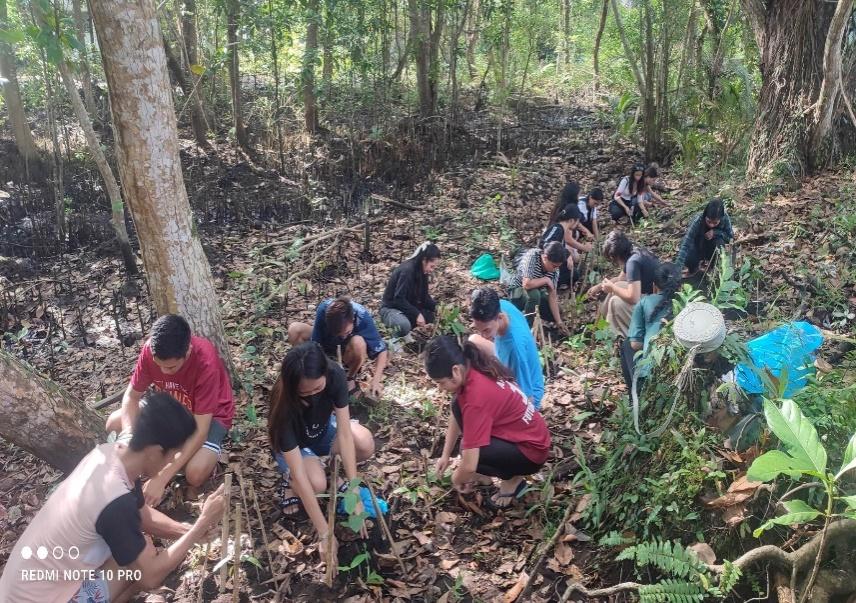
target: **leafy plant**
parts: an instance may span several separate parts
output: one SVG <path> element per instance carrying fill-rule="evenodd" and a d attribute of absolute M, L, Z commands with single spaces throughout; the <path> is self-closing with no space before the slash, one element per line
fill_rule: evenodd
<path fill-rule="evenodd" d="M 356 511 L 357 504 L 362 501 L 359 486 L 360 482 L 359 478 L 355 478 L 349 481 L 348 487 L 342 495 L 344 509 L 348 516 L 347 522 L 342 522 L 349 527 L 355 533 L 360 531 L 364 525 L 368 515 L 365 509 L 358 513 Z"/>
<path fill-rule="evenodd" d="M 437 314 L 437 325 L 439 334 L 450 334 L 459 337 L 467 333 L 467 329 L 460 320 L 461 308 L 457 306 L 442 304 L 438 307 Z"/>

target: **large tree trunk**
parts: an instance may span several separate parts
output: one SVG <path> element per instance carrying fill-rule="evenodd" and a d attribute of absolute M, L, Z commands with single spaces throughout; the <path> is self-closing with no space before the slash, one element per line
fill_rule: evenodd
<path fill-rule="evenodd" d="M 81 0 L 72 0 L 72 6 L 75 28 L 75 32 L 78 40 L 85 49 L 81 52 L 81 80 L 84 96 L 84 100 L 87 113 L 94 119 L 100 119 L 96 111 L 96 107 L 92 89 L 92 81 L 89 63 L 89 51 L 85 39 L 85 23 L 81 7 Z"/>
<path fill-rule="evenodd" d="M 749 18 L 759 48 L 762 82 L 749 156 L 748 172 L 766 177 L 774 173 L 781 175 L 789 174 L 797 181 L 803 174 L 824 167 L 833 156 L 831 145 L 836 130 L 830 114 L 817 115 L 818 102 L 824 103 L 821 92 L 826 82 L 829 97 L 825 100 L 834 105 L 839 96 L 835 83 L 839 74 L 825 69 L 824 54 L 828 38 L 834 38 L 831 45 L 840 53 L 842 29 L 833 28 L 833 17 L 839 5 L 827 2 L 805 2 L 801 0 L 779 0 L 767 3 L 757 0 L 742 0 L 744 11 Z M 844 10 L 848 16 L 852 8 L 852 0 L 846 0 Z"/>
<path fill-rule="evenodd" d="M 315 72 L 318 56 L 318 33 L 320 17 L 320 9 L 319 0 L 309 0 L 307 7 L 307 28 L 301 78 L 304 104 L 304 120 L 306 132 L 314 133 L 318 126 L 318 115 L 316 91 Z"/>
<path fill-rule="evenodd" d="M 599 91 L 600 83 L 600 76 L 599 59 L 600 47 L 607 19 L 609 6 L 609 0 L 603 0 L 601 15 L 595 41 L 593 56 L 594 84 L 594 89 Z"/>
<path fill-rule="evenodd" d="M 233 125 L 237 143 L 245 151 L 250 152 L 249 141 L 242 114 L 242 98 L 240 72 L 238 32 L 238 26 L 240 14 L 240 8 L 238 0 L 227 0 L 227 30 L 228 60 L 233 112 Z"/>
<path fill-rule="evenodd" d="M 232 366 L 209 265 L 194 224 L 182 175 L 175 117 L 160 29 L 153 0 L 90 0 L 109 89 L 120 175 L 124 193 L 135 222 L 153 303 L 158 313 L 180 313 L 187 319 L 196 333 L 212 340 L 230 371 Z"/>
<path fill-rule="evenodd" d="M 8 116 L 18 151 L 28 165 L 39 166 L 39 151 L 27 121 L 20 95 L 16 69 L 14 52 L 11 46 L 4 42 L 0 41 L 0 79 L 3 97 L 8 111 Z M 0 28 L 8 28 L 8 19 L 7 0 L 0 0 Z"/>
<path fill-rule="evenodd" d="M 425 0 L 408 0 L 408 5 L 415 60 L 417 85 L 421 117 L 427 117 L 433 115 L 435 111 L 435 100 L 434 90 L 431 83 L 431 59 L 432 55 L 430 25 L 430 9 L 424 6 Z"/>
<path fill-rule="evenodd" d="M 63 471 L 70 471 L 104 437 L 104 419 L 95 411 L 73 397 L 56 384 L 36 373 L 32 368 L 0 349 L 0 436 L 10 442 Z"/>

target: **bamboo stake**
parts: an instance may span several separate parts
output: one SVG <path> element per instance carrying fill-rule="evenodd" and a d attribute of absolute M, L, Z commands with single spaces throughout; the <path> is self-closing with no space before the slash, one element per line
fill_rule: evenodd
<path fill-rule="evenodd" d="M 334 453 L 332 471 L 330 479 L 330 496 L 328 506 L 327 562 L 325 581 L 328 588 L 332 588 L 334 579 L 338 572 L 337 557 L 333 550 L 336 507 L 337 481 L 338 471 L 338 458 Z"/>
<path fill-rule="evenodd" d="M 243 508 L 242 503 L 238 502 L 235 506 L 235 518 L 234 523 L 235 527 L 234 540 L 235 541 L 234 548 L 233 571 L 234 571 L 233 580 L 232 599 L 233 603 L 239 603 L 240 587 L 240 569 L 242 516 Z"/>
<path fill-rule="evenodd" d="M 228 553 L 229 533 L 229 524 L 231 496 L 232 474 L 227 472 L 224 479 L 225 503 L 225 510 L 223 516 L 221 534 L 221 559 L 225 559 Z M 225 562 L 220 569 L 220 578 L 219 593 L 222 594 L 225 592 L 225 585 L 227 578 L 227 565 Z"/>
<path fill-rule="evenodd" d="M 238 480 L 242 503 L 246 521 L 246 529 L 248 533 L 248 537 L 251 543 L 255 542 L 252 532 L 250 509 L 245 492 L 244 481 L 242 470 L 240 464 L 235 464 L 235 470 Z M 259 567 L 254 566 L 257 575 L 257 579 L 260 581 Z"/>
<path fill-rule="evenodd" d="M 390 529 L 383 515 L 373 488 L 371 484 L 368 480 L 364 480 L 371 496 L 373 505 L 377 518 L 395 556 L 403 576 L 407 575 L 407 571 L 402 559 L 399 554 L 397 544 L 393 537 Z"/>
<path fill-rule="evenodd" d="M 248 484 L 249 496 L 252 500 L 253 505 L 261 529 L 262 539 L 268 561 L 270 571 L 273 578 L 273 582 L 276 593 L 276 599 L 278 602 L 279 596 L 279 586 L 274 569 L 271 553 L 269 547 L 269 543 L 262 516 L 252 481 Z"/>

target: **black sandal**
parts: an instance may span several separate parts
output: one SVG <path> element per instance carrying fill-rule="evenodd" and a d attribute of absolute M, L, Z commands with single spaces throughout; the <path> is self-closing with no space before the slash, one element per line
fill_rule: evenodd
<path fill-rule="evenodd" d="M 497 489 L 495 494 L 485 499 L 485 506 L 495 511 L 505 510 L 512 507 L 520 498 L 527 487 L 527 484 L 525 480 L 521 480 L 521 481 L 512 493 L 502 493 L 500 488 Z M 493 501 L 494 497 L 500 499 L 512 499 L 505 505 L 500 505 Z"/>
<path fill-rule="evenodd" d="M 280 483 L 277 494 L 280 499 L 279 507 L 283 517 L 296 521 L 304 521 L 308 519 L 308 515 L 302 504 L 301 499 L 297 496 L 293 495 L 288 497 L 285 496 L 285 491 L 290 489 L 290 480 L 283 478 Z M 285 510 L 293 506 L 296 510 L 289 512 Z"/>

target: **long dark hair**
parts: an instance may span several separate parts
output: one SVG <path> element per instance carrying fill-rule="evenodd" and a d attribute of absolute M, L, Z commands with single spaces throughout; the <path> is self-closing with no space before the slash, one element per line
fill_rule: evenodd
<path fill-rule="evenodd" d="M 421 267 L 422 261 L 425 260 L 431 260 L 439 258 L 441 254 L 438 246 L 432 242 L 426 241 L 422 243 L 406 261 L 412 262 Z"/>
<path fill-rule="evenodd" d="M 578 182 L 571 180 L 566 183 L 551 211 L 548 222 L 548 226 L 556 222 L 558 214 L 569 204 L 577 205 L 580 191 L 580 186 Z"/>
<path fill-rule="evenodd" d="M 462 348 L 454 337 L 447 335 L 436 337 L 429 342 L 425 354 L 425 364 L 426 372 L 430 378 L 435 380 L 451 377 L 453 366 L 460 365 L 477 371 L 496 381 L 514 381 L 513 375 L 495 356 L 486 354 L 476 345 L 467 341 Z"/>
<path fill-rule="evenodd" d="M 717 220 L 721 220 L 725 214 L 725 208 L 723 200 L 720 198 L 712 198 L 707 204 L 703 212 L 703 218 Z"/>
<path fill-rule="evenodd" d="M 660 301 L 651 312 L 647 319 L 649 321 L 659 314 L 662 310 L 668 308 L 666 315 L 667 318 L 671 316 L 672 310 L 672 299 L 679 288 L 681 284 L 681 269 L 675 264 L 671 262 L 665 262 L 657 266 L 654 273 L 654 284 L 658 287 L 661 297 Z"/>
<path fill-rule="evenodd" d="M 281 451 L 281 433 L 282 427 L 287 421 L 302 417 L 299 393 L 299 385 L 302 378 L 315 379 L 328 375 L 329 362 L 320 345 L 313 341 L 309 341 L 292 348 L 286 355 L 281 364 L 280 373 L 271 393 L 268 423 L 268 431 L 269 441 L 273 450 L 277 453 Z"/>
<path fill-rule="evenodd" d="M 628 176 L 628 193 L 631 197 L 639 195 L 645 188 L 645 166 L 641 164 L 635 164 L 630 170 Z M 639 170 L 641 173 L 640 181 L 636 181 L 634 178 L 634 173 Z"/>

